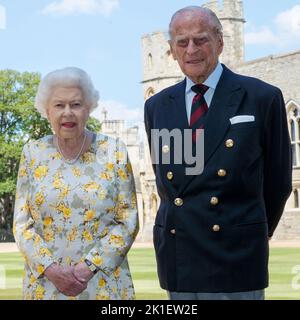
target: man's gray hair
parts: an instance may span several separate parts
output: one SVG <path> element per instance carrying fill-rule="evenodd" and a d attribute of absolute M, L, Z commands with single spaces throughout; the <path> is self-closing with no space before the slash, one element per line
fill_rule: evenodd
<path fill-rule="evenodd" d="M 46 118 L 47 116 L 46 112 L 47 104 L 54 88 L 59 87 L 78 87 L 82 91 L 84 99 L 84 103 L 88 106 L 90 112 L 96 108 L 98 103 L 99 97 L 99 92 L 95 89 L 91 79 L 87 73 L 83 70 L 79 68 L 75 67 L 67 67 L 65 68 L 56 70 L 49 73 L 42 79 L 39 85 L 36 96 L 35 101 L 35 108 L 40 112 L 41 116 Z"/>
<path fill-rule="evenodd" d="M 187 6 L 175 12 L 172 17 L 169 26 L 169 34 L 170 40 L 172 37 L 172 30 L 175 19 L 183 13 L 188 12 L 194 12 L 199 11 L 197 12 L 201 13 L 207 17 L 209 23 L 216 33 L 222 35 L 223 33 L 223 28 L 221 23 L 215 12 L 210 9 L 205 7 L 195 6 Z"/>

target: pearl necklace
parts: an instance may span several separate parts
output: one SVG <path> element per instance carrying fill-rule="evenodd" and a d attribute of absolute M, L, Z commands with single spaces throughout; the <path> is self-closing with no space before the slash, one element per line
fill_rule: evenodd
<path fill-rule="evenodd" d="M 72 159 L 69 159 L 65 158 L 65 157 L 60 146 L 58 137 L 56 137 L 57 144 L 58 150 L 62 157 L 65 162 L 69 164 L 75 164 L 79 158 L 82 152 L 83 148 L 85 144 L 87 135 L 85 131 L 84 132 L 84 137 L 83 142 L 81 146 L 80 150 L 76 156 Z"/>

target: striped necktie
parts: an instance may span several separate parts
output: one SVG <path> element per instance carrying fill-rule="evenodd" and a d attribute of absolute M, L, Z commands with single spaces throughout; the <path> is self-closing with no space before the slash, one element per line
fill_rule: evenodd
<path fill-rule="evenodd" d="M 201 84 L 198 84 L 191 87 L 191 90 L 195 92 L 196 94 L 193 99 L 192 104 L 191 114 L 190 121 L 190 127 L 192 130 L 192 134 L 193 142 L 196 142 L 197 139 L 196 134 L 196 130 L 198 129 L 202 129 L 204 128 L 204 124 L 206 113 L 207 115 L 208 108 L 207 104 L 204 98 L 204 95 L 209 88 L 205 85 Z"/>

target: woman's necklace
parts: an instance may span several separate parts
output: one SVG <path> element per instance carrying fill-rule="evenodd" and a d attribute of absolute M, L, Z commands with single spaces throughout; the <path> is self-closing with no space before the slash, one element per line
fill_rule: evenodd
<path fill-rule="evenodd" d="M 77 161 L 81 154 L 85 144 L 87 135 L 85 131 L 84 132 L 84 137 L 83 142 L 81 146 L 80 150 L 76 156 L 72 159 L 67 159 L 64 155 L 60 146 L 58 137 L 56 137 L 57 144 L 58 150 L 62 157 L 65 162 L 69 164 L 73 164 Z"/>

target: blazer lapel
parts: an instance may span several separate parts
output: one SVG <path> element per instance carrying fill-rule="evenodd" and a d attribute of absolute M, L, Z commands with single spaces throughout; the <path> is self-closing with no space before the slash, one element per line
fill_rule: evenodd
<path fill-rule="evenodd" d="M 171 129 L 177 128 L 181 130 L 187 129 L 189 126 L 187 117 L 185 97 L 186 80 L 183 80 L 183 81 L 177 84 L 169 95 L 168 108 L 167 113 L 168 111 L 168 129 L 173 130 Z"/>
<path fill-rule="evenodd" d="M 211 104 L 209 108 L 204 130 L 204 173 L 205 171 L 205 166 L 222 141 L 230 126 L 230 122 L 229 119 L 236 114 L 245 94 L 245 90 L 241 88 L 233 73 L 223 65 L 223 72 L 215 91 Z M 189 186 L 191 182 L 197 175 L 186 176 L 185 182 L 179 192 L 182 193 Z"/>

